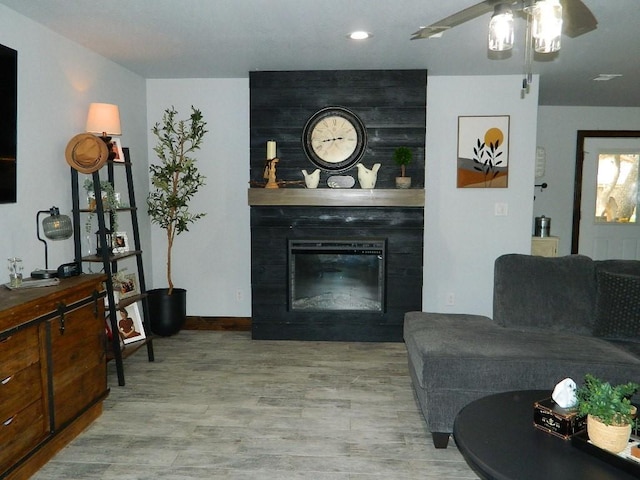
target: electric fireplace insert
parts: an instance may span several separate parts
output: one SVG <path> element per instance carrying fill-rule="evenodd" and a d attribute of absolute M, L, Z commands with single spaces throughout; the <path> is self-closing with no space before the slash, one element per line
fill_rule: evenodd
<path fill-rule="evenodd" d="M 386 239 L 377 238 L 357 239 L 288 239 L 288 308 L 292 311 L 344 311 L 385 312 L 385 289 Z"/>

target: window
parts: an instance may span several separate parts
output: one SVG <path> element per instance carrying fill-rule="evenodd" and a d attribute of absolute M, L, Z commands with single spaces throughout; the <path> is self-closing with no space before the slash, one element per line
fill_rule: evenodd
<path fill-rule="evenodd" d="M 608 152 L 599 154 L 598 159 L 595 223 L 637 223 L 638 187 L 640 153 L 635 152 L 631 153 Z"/>

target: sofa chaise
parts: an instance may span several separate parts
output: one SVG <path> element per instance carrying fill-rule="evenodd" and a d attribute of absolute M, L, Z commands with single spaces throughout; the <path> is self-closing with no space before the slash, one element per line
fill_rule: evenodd
<path fill-rule="evenodd" d="M 405 314 L 403 335 L 407 350 L 410 375 L 417 400 L 436 448 L 446 448 L 456 415 L 468 402 L 495 393 L 513 390 L 538 389 L 552 390 L 555 384 L 566 377 L 572 377 L 579 385 L 587 372 L 616 384 L 632 380 L 640 382 L 640 261 L 624 260 L 595 261 L 582 255 L 549 258 L 507 253 L 495 260 L 493 310 L 493 319 L 478 315 L 411 312 Z"/>

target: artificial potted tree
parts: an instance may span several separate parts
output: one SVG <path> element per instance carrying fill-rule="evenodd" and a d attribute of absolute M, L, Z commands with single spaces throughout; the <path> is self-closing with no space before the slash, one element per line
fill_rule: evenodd
<path fill-rule="evenodd" d="M 166 273 L 168 288 L 154 289 L 148 292 L 148 301 L 151 331 L 156 335 L 167 336 L 177 333 L 183 326 L 186 318 L 186 289 L 175 288 L 172 279 L 172 250 L 176 236 L 187 231 L 190 224 L 203 217 L 206 213 L 192 213 L 189 208 L 189 204 L 193 197 L 205 183 L 205 177 L 199 173 L 195 158 L 189 155 L 200 149 L 203 138 L 207 132 L 201 111 L 193 107 L 188 120 L 178 120 L 176 108 L 172 107 L 165 109 L 161 122 L 155 124 L 151 131 L 158 138 L 154 150 L 161 163 L 150 165 L 151 188 L 147 201 L 148 212 L 151 222 L 158 225 L 165 230 L 167 242 Z"/>
<path fill-rule="evenodd" d="M 577 408 L 580 415 L 587 415 L 587 431 L 590 441 L 598 447 L 614 453 L 619 453 L 627 446 L 633 424 L 636 420 L 636 407 L 632 405 L 630 399 L 640 388 L 639 384 L 631 382 L 614 386 L 587 373 L 583 385 L 576 389 Z"/>
<path fill-rule="evenodd" d="M 404 189 L 410 188 L 411 184 L 411 177 L 406 177 L 406 166 L 411 163 L 412 159 L 412 151 L 407 147 L 399 147 L 395 149 L 393 156 L 395 163 L 400 166 L 401 170 L 401 176 L 396 178 L 396 187 Z"/>

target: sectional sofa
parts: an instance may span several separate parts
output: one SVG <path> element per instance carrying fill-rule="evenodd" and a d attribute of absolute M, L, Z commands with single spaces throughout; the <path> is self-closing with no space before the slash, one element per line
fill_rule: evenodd
<path fill-rule="evenodd" d="M 631 380 L 640 381 L 640 261 L 609 260 L 597 261 L 581 255 L 549 258 L 509 253 L 495 260 L 493 318 L 477 315 L 410 312 L 405 315 L 403 335 L 408 355 L 409 370 L 417 400 L 436 448 L 446 448 L 455 418 L 460 409 L 473 400 L 498 392 L 529 389 L 551 389 L 563 378 L 570 377 L 580 384 L 587 372 L 616 384 Z"/>

